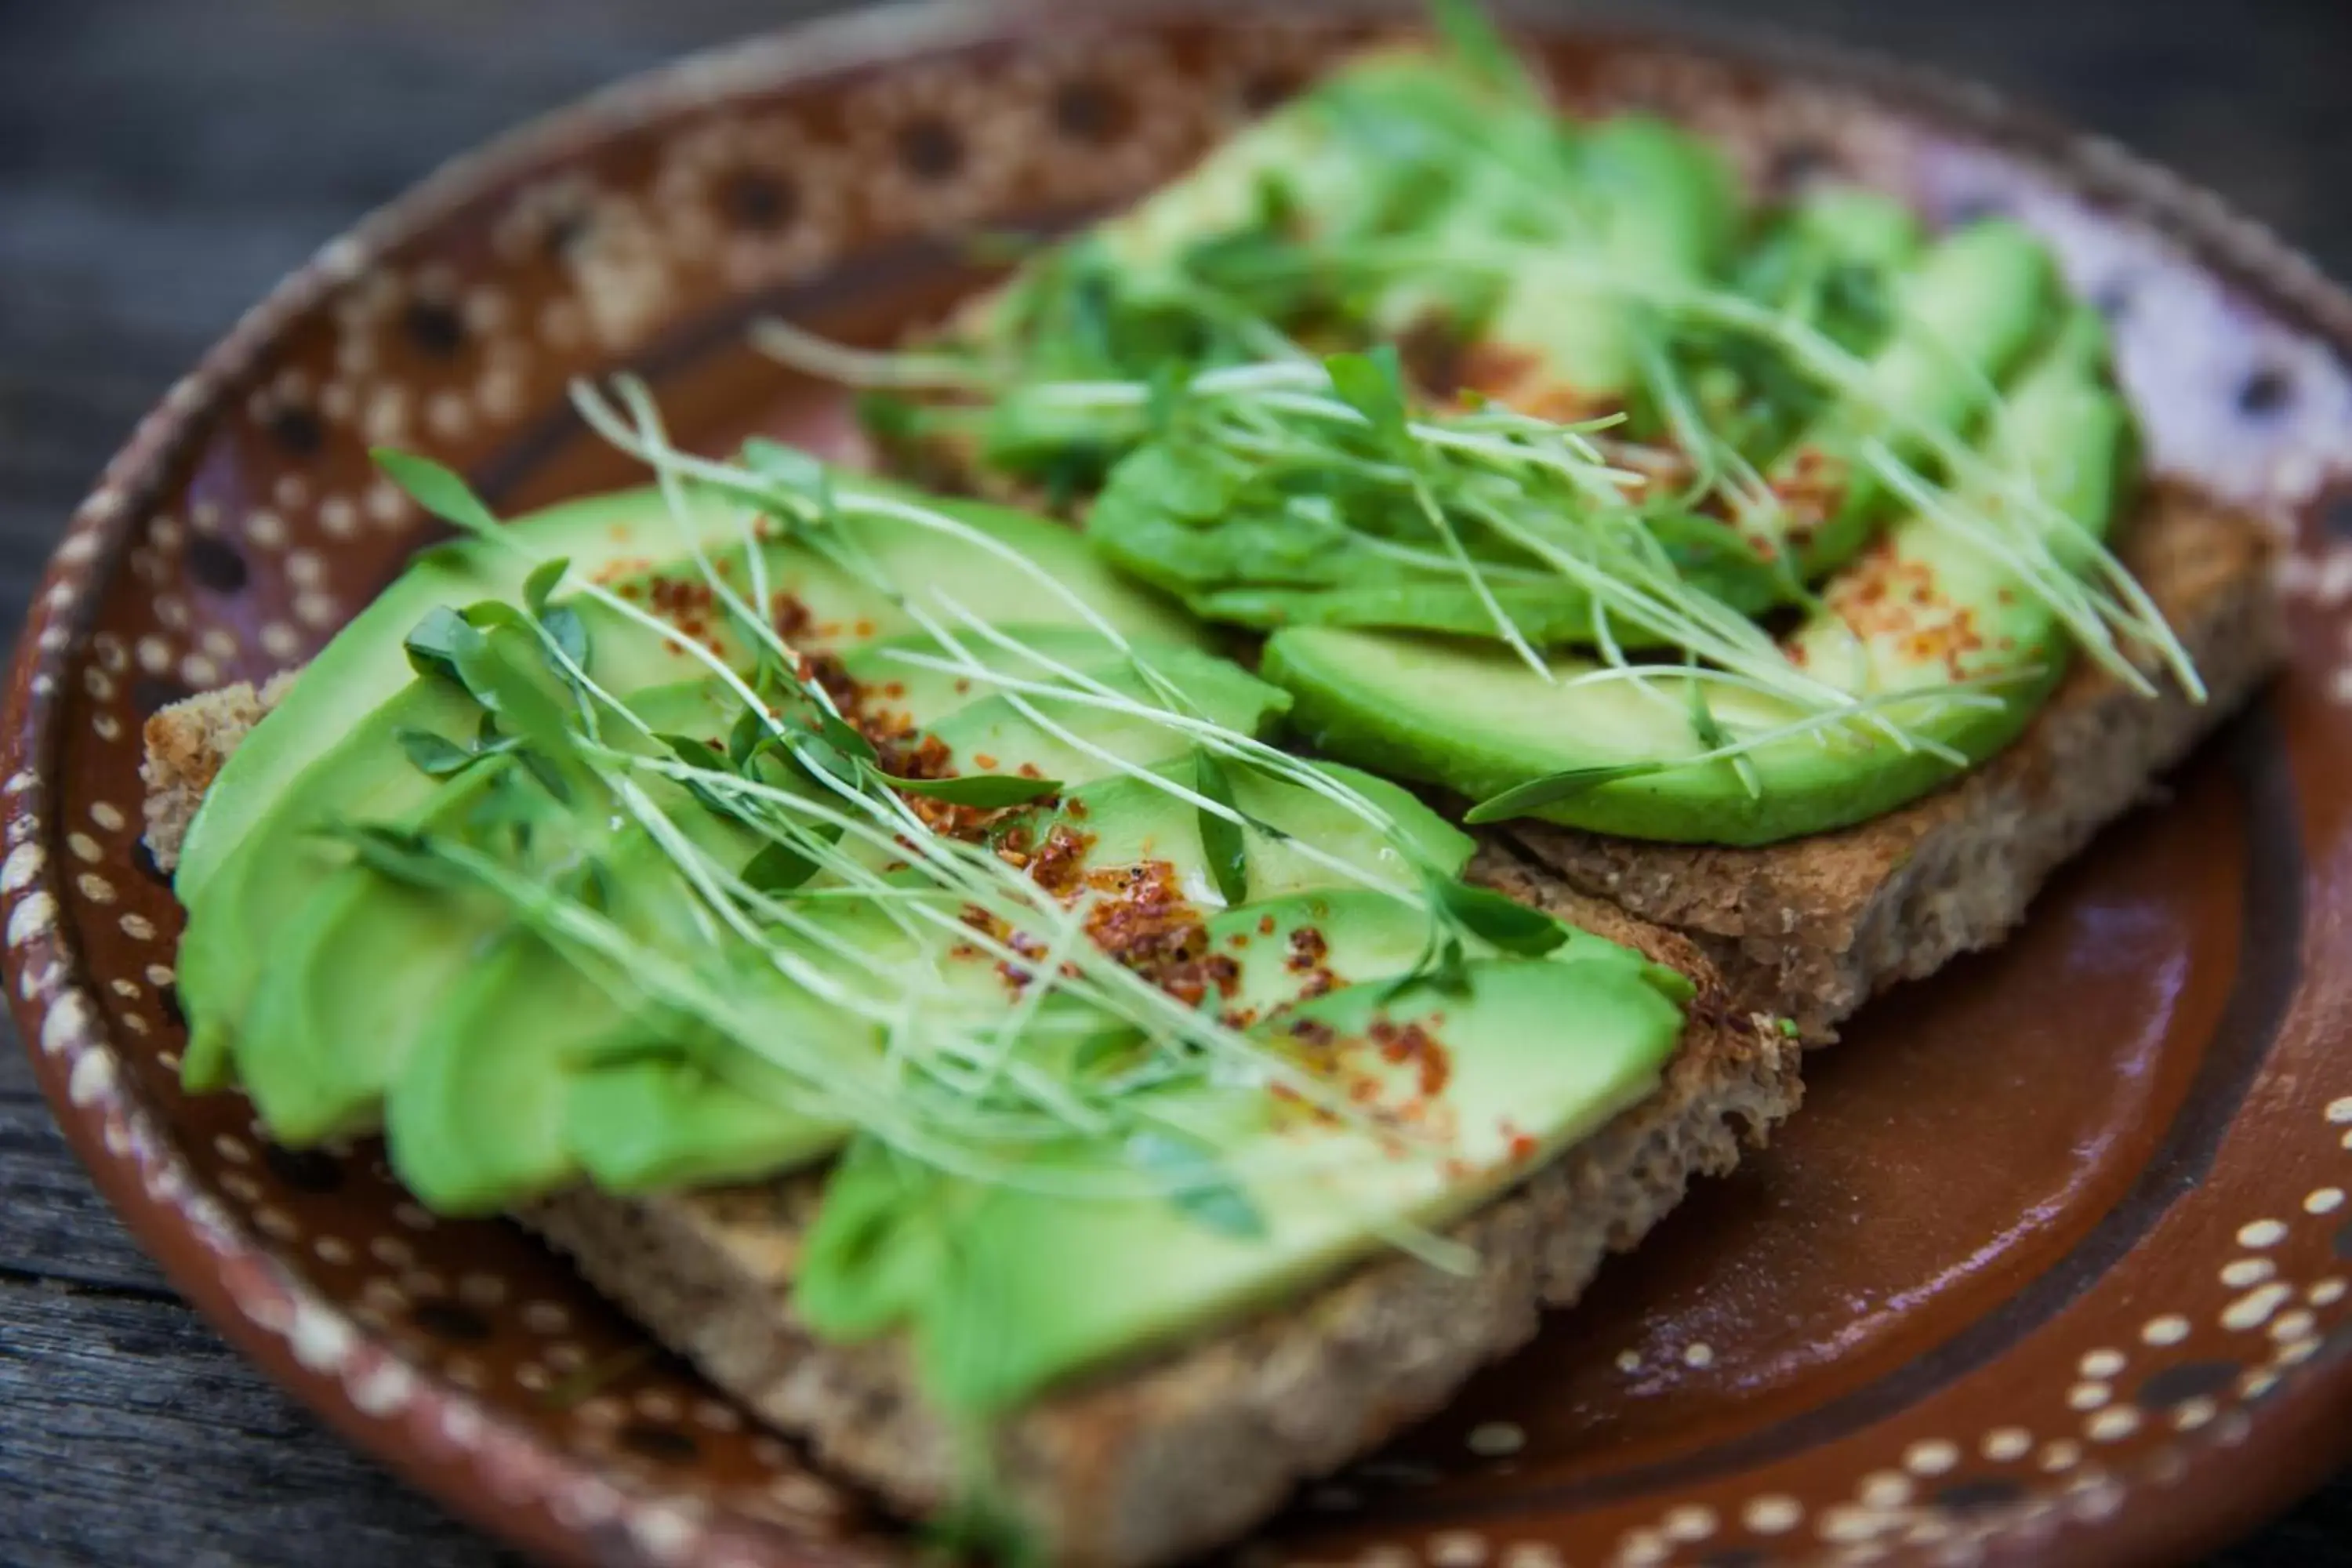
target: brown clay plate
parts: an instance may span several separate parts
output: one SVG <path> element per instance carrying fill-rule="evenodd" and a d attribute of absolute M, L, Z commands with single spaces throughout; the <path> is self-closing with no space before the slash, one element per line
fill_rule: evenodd
<path fill-rule="evenodd" d="M 1541 36 L 1542 56 L 1571 104 L 1657 106 L 1721 137 L 1767 185 L 1836 169 L 1906 194 L 1934 216 L 1999 206 L 2037 225 L 2113 320 L 2158 464 L 2244 502 L 2289 532 L 2294 668 L 2271 697 L 2052 886 L 2016 942 L 1885 998 L 1809 1069 L 1808 1106 L 1767 1155 L 1701 1192 L 1532 1347 L 1387 1451 L 1312 1489 L 1251 1548 L 1256 1557 L 1409 1568 L 1559 1568 L 1566 1563 L 2135 1562 L 2182 1554 L 2251 1524 L 2346 1451 L 2352 1314 L 2352 674 L 2341 607 L 2352 588 L 2352 300 L 2212 200 L 2106 146 L 2031 122 L 1979 92 L 1804 49 L 1579 29 Z M 540 503 L 629 477 L 565 413 L 566 378 L 630 365 L 651 377 L 677 431 L 709 447 L 761 428 L 822 443 L 847 437 L 840 401 L 749 354 L 740 328 L 769 310 L 874 342 L 932 315 L 972 281 L 953 237 L 982 226 L 1071 220 L 1143 190 L 1366 31 L 1365 21 L 1164 6 L 1076 24 L 1040 5 L 875 13 L 694 60 L 614 90 L 452 168 L 340 241 L 268 299 L 146 421 L 72 521 L 18 649 L 7 692 L 0 905 L 8 997 L 59 1118 L 102 1186 L 177 1282 L 236 1342 L 353 1438 L 488 1528 L 556 1561 L 736 1565 L 901 1559 L 908 1537 L 642 1338 L 517 1228 L 436 1222 L 403 1198 L 373 1150 L 293 1153 L 268 1145 L 238 1099 L 181 1097 L 173 973 L 179 910 L 140 845 L 140 722 L 166 700 L 300 661 L 380 585 L 427 531 L 365 462 L 370 443 L 400 444 L 463 466 L 503 505 Z"/>

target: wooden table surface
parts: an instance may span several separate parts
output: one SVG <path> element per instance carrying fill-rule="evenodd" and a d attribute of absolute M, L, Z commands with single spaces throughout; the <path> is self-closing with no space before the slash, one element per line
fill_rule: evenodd
<path fill-rule="evenodd" d="M 644 65 L 825 7 L 783 0 L 0 0 L 0 624 L 16 624 L 67 513 L 140 414 L 277 276 L 443 158 L 519 120 Z M 403 1488 L 280 1395 L 197 1321 L 116 1224 L 65 1148 L 12 1040 L 0 1043 L 0 1564 L 487 1565 L 513 1557 Z M 2164 160 L 2272 224 L 2339 277 L 2352 276 L 2351 4 L 2195 5 L 2151 0 L 1717 0 L 1706 9 L 1804 28 L 1983 78 Z M 2215 1563 L 2352 1568 L 2352 1474 Z"/>

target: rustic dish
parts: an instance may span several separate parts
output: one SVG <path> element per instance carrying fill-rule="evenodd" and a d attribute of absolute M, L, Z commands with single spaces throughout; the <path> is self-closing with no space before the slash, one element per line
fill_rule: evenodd
<path fill-rule="evenodd" d="M 1271 1559 L 1541 1568 L 1567 1562 L 2147 1561 L 2219 1541 L 2316 1479 L 2346 1447 L 2352 1260 L 2352 654 L 2336 618 L 2352 578 L 2352 300 L 2217 203 L 2109 147 L 2039 126 L 1975 91 L 1815 51 L 1577 28 L 1540 36 L 1544 58 L 1571 104 L 1650 103 L 1721 137 L 1760 182 L 1835 166 L 1946 215 L 1994 205 L 2041 228 L 2110 317 L 2158 465 L 2261 512 L 2287 532 L 2295 666 L 2264 705 L 2057 881 L 2011 944 L 1882 1000 L 1810 1069 L 1807 1112 L 1733 1181 L 1710 1185 L 1537 1343 L 1387 1452 L 1309 1491 L 1250 1549 Z M 415 511 L 367 468 L 369 444 L 399 444 L 465 468 L 500 506 L 539 504 L 625 477 L 562 402 L 570 375 L 630 365 L 647 374 L 681 434 L 713 446 L 761 428 L 818 443 L 847 438 L 839 401 L 751 353 L 740 328 L 764 310 L 875 342 L 935 315 L 976 277 L 955 237 L 994 224 L 1073 218 L 1143 189 L 1376 24 L 1167 5 L 1073 29 L 1042 5 L 875 13 L 690 61 L 601 97 L 444 173 L 321 254 L 259 307 L 144 424 L 73 520 L 21 641 L 9 685 L 0 908 L 11 1006 L 75 1147 L 173 1279 L 274 1376 L 411 1479 L 507 1538 L 561 1561 L 732 1563 L 903 1559 L 910 1539 L 667 1359 L 519 1229 L 436 1221 L 404 1199 L 373 1151 L 292 1154 L 260 1140 L 241 1100 L 182 1097 L 172 966 L 180 913 L 139 842 L 139 725 L 185 693 L 299 663 L 427 535 Z"/>

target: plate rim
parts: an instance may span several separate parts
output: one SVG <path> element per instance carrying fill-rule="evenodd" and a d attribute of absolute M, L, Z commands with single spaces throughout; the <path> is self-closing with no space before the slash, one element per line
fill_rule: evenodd
<path fill-rule="evenodd" d="M 583 1461 L 490 1414 L 467 1394 L 410 1369 L 379 1333 L 349 1323 L 198 1189 L 163 1119 L 112 1070 L 122 1042 L 106 1037 L 86 988 L 93 979 L 57 921 L 64 868 L 46 857 L 46 812 L 62 726 L 63 680 L 90 630 L 95 598 L 171 477 L 276 338 L 379 258 L 519 178 L 683 110 L 1006 38 L 1055 12 L 1051 0 L 890 0 L 703 48 L 602 87 L 448 159 L 325 245 L 270 289 L 141 420 L 78 508 L 46 564 L 9 665 L 0 718 L 0 812 L 9 829 L 0 876 L 8 1005 L 51 1113 L 106 1201 L 176 1289 L 250 1362 L 371 1458 L 488 1534 L 554 1561 L 658 1563 L 682 1511 L 661 1501 L 622 1498 Z M 2211 274 L 2352 358 L 2352 294 L 2264 224 L 2157 163 L 1972 80 L 1881 53 L 1755 23 L 1641 16 L 1623 5 L 1562 14 L 1522 1 L 1496 7 L 1509 29 L 1549 37 L 1591 37 L 1700 53 L 1773 75 L 1854 89 L 1873 101 L 2021 155 L 2072 190 L 2147 223 Z M 2267 1403 L 2241 1455 L 2260 1483 L 2173 1492 L 2155 1514 L 2067 1527 L 2038 1546 L 1996 1539 L 1989 1559 L 2023 1562 L 2063 1546 L 2075 1563 L 2158 1562 L 2231 1540 L 2352 1457 L 2352 1340 L 2338 1338 Z M 824 1564 L 885 1561 L 870 1550 L 816 1542 L 747 1519 L 711 1531 L 716 1562 Z M 1123 0 L 1091 19 L 1111 28 L 1160 17 L 1249 16 L 1249 0 Z M 1345 0 L 1318 6 L 1332 19 L 1414 16 L 1412 5 Z M 604 1490 L 609 1507 L 562 1509 L 559 1489 L 584 1480 Z"/>

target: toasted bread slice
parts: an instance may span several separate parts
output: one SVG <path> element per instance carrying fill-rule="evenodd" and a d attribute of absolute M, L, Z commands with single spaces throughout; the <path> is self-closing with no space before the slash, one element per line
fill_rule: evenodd
<path fill-rule="evenodd" d="M 176 869 L 182 842 L 204 795 L 235 745 L 282 697 L 294 679 L 291 671 L 276 676 L 258 689 L 242 682 L 202 693 L 158 711 L 148 720 L 142 731 L 145 752 L 141 772 L 147 792 L 143 805 L 146 845 L 157 867 L 167 872 Z"/>
<path fill-rule="evenodd" d="M 999 1429 L 994 1464 L 998 1485 L 1053 1561 L 1110 1568 L 1143 1568 L 1225 1541 L 1278 1506 L 1296 1480 L 1329 1471 L 1440 1404 L 1472 1373 L 1534 1335 L 1540 1309 L 1573 1303 L 1609 1251 L 1629 1249 L 1680 1199 L 1694 1174 L 1726 1173 L 1799 1102 L 1798 1047 L 1766 1019 L 1732 1014 L 1718 971 L 1692 942 L 1582 895 L 1490 842 L 1472 868 L 1474 878 L 1685 972 L 1699 987 L 1661 1089 L 1454 1229 L 1480 1258 L 1475 1272 L 1457 1278 L 1401 1255 L 1378 1258 L 1276 1312 L 1045 1398 Z M 822 1191 L 821 1177 L 805 1173 L 751 1185 L 627 1199 L 578 1188 L 516 1216 L 572 1257 L 589 1280 L 767 1422 L 809 1441 L 840 1472 L 918 1514 L 949 1502 L 959 1474 L 949 1420 L 923 1399 L 898 1340 L 846 1347 L 813 1339 L 791 1310 L 798 1245 Z M 282 691 L 282 679 L 259 692 L 240 684 L 162 710 L 146 727 L 151 849 L 164 863 L 226 753 Z"/>
<path fill-rule="evenodd" d="M 1702 986 L 1663 1089 L 1453 1231 L 1479 1256 L 1476 1272 L 1458 1278 L 1402 1256 L 1383 1257 L 1259 1320 L 1044 1398 L 997 1431 L 995 1481 L 1054 1561 L 1122 1568 L 1167 1561 L 1225 1541 L 1276 1508 L 1297 1480 L 1329 1471 L 1440 1404 L 1472 1373 L 1534 1335 L 1540 1308 L 1572 1304 L 1609 1251 L 1629 1249 L 1680 1200 L 1694 1174 L 1726 1173 L 1798 1102 L 1797 1047 L 1762 1020 L 1727 1016 L 1718 976 L 1692 944 L 1567 890 L 1493 848 L 1475 868 L 1482 879 L 1691 973 Z M 519 1216 L 572 1256 L 591 1281 L 775 1426 L 807 1436 L 824 1459 L 912 1512 L 948 1502 L 957 1476 L 951 1427 L 919 1394 L 899 1342 L 845 1348 L 812 1341 L 790 1307 L 794 1260 L 821 1184 L 806 1174 L 751 1187 L 630 1199 L 575 1189 Z"/>
<path fill-rule="evenodd" d="M 1927 975 L 1957 954 L 1999 942 L 2019 921 L 2041 884 L 2105 825 L 2152 794 L 2157 777 L 2247 700 L 2284 658 L 2284 629 L 2272 574 L 2275 538 L 2257 519 L 2221 508 L 2178 484 L 2152 487 L 2124 535 L 2119 552 L 2186 647 L 2209 689 L 2206 702 L 2195 704 L 2168 679 L 2158 699 L 2145 698 L 2084 660 L 2015 744 L 1931 796 L 1850 828 L 1760 847 L 1667 845 L 1524 823 L 1509 830 L 1520 847 L 1574 887 L 1691 936 L 1726 974 L 1733 1007 L 1794 1017 L 1806 1040 L 1820 1043 L 1872 994 L 1900 980 Z"/>

